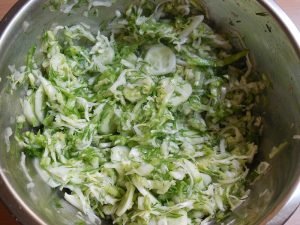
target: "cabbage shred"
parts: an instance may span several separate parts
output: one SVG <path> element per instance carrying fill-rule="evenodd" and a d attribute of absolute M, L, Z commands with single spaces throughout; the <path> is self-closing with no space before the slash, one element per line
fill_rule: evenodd
<path fill-rule="evenodd" d="M 64 194 L 65 199 L 88 216 L 92 223 L 100 222 L 99 218 L 112 219 L 115 224 L 134 225 L 153 225 L 157 224 L 172 225 L 204 224 L 211 219 L 221 219 L 241 204 L 247 197 L 246 182 L 248 167 L 257 151 L 257 134 L 261 127 L 260 118 L 253 111 L 265 86 L 265 81 L 253 72 L 248 57 L 248 50 L 237 51 L 224 37 L 214 31 L 207 23 L 202 11 L 192 6 L 193 2 L 175 0 L 156 5 L 149 1 L 142 1 L 129 7 L 125 12 L 117 12 L 115 17 L 107 26 L 105 32 L 92 33 L 89 25 L 81 24 L 66 27 L 58 26 L 45 32 L 41 40 L 41 46 L 30 48 L 25 65 L 18 70 L 11 66 L 11 80 L 13 90 L 20 86 L 26 89 L 26 95 L 21 101 L 25 113 L 17 118 L 18 124 L 15 137 L 26 155 L 32 157 L 38 173 L 51 187 L 69 191 Z M 35 129 L 24 129 L 26 124 Z"/>

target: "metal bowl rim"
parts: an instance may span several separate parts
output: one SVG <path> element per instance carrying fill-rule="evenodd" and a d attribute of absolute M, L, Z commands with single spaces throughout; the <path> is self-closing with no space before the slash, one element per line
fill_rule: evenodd
<path fill-rule="evenodd" d="M 19 219 L 23 219 L 23 216 L 25 216 L 27 221 L 31 221 L 31 225 L 32 224 L 48 225 L 41 218 L 37 216 L 33 210 L 29 208 L 26 204 L 17 193 L 12 186 L 9 181 L 3 169 L 0 169 L 0 184 L 2 184 L 0 190 L 0 197 L 9 208 L 15 215 Z M 289 40 L 292 44 L 300 60 L 300 33 L 296 26 L 286 14 L 274 1 L 270 0 L 259 0 L 258 2 L 268 11 L 279 24 L 282 29 L 283 29 Z M 34 2 L 38 2 L 38 0 L 19 0 L 6 14 L 0 22 L 0 44 L 1 46 L 2 39 L 6 36 L 9 29 L 14 24 L 14 20 L 18 18 L 17 14 L 18 15 L 22 15 L 22 11 L 31 6 Z M 289 192 L 281 202 L 260 222 L 260 225 L 263 225 L 272 220 L 278 213 L 281 210 L 285 207 L 289 207 L 288 203 L 291 199 L 292 195 L 300 191 L 300 170 L 299 175 L 297 180 Z M 292 199 L 300 204 L 300 195 L 298 194 L 298 199 Z M 284 219 L 285 221 L 292 215 L 287 215 Z M 295 208 L 293 211 L 297 210 Z"/>

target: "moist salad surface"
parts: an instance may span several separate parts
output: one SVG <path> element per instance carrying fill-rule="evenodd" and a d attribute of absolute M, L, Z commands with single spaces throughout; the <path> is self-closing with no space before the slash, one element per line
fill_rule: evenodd
<path fill-rule="evenodd" d="M 247 49 L 239 50 L 232 46 L 231 41 L 211 28 L 202 8 L 192 1 L 173 0 L 155 4 L 151 1 L 137 1 L 124 11 L 116 11 L 114 18 L 97 30 L 83 23 L 66 26 L 55 26 L 44 32 L 41 38 L 28 52 L 25 65 L 18 68 L 10 65 L 12 90 L 23 89 L 26 93 L 20 100 L 23 110 L 22 115 L 18 116 L 14 135 L 22 150 L 22 160 L 31 158 L 37 172 L 50 187 L 65 191 L 64 198 L 88 217 L 91 223 L 98 223 L 102 220 L 111 220 L 118 225 L 188 225 L 205 224 L 211 220 L 221 220 L 248 198 L 248 188 L 249 166 L 257 152 L 259 136 L 262 126 L 262 119 L 255 110 L 266 84 L 264 76 L 253 72 Z"/>

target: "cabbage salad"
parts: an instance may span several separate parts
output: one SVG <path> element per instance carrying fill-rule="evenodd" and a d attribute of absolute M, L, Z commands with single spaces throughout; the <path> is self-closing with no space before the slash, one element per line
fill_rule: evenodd
<path fill-rule="evenodd" d="M 64 191 L 64 199 L 88 216 L 90 223 L 100 223 L 100 219 L 111 220 L 118 225 L 188 225 L 205 224 L 212 219 L 221 220 L 244 201 L 249 193 L 246 187 L 249 170 L 248 166 L 257 151 L 258 136 L 262 125 L 260 116 L 254 110 L 266 85 L 263 76 L 253 73 L 247 50 L 239 50 L 233 47 L 228 39 L 217 33 L 211 28 L 203 10 L 192 1 L 174 0 L 155 4 L 151 1 L 138 1 L 123 12 L 116 11 L 114 19 L 97 32 L 86 24 L 81 23 L 70 26 L 56 26 L 42 34 L 41 42 L 29 50 L 25 65 L 17 69 L 10 65 L 12 89 L 24 88 L 26 94 L 21 100 L 23 114 L 18 117 L 15 137 L 26 156 L 31 158 L 38 173 L 49 186 Z"/>

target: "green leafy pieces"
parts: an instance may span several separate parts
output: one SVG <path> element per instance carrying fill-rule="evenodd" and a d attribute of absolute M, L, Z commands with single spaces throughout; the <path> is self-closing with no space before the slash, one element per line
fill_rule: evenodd
<path fill-rule="evenodd" d="M 34 157 L 34 165 L 41 177 L 52 187 L 66 188 L 70 190 L 64 197 L 70 203 L 86 214 L 93 224 L 101 218 L 111 218 L 115 224 L 130 225 L 137 224 L 141 225 L 156 224 L 177 225 L 200 224 L 215 218 L 219 220 L 243 202 L 248 195 L 245 189 L 248 167 L 257 151 L 256 136 L 261 127 L 261 118 L 254 116 L 253 110 L 266 85 L 264 79 L 254 75 L 248 57 L 248 50 L 235 51 L 227 40 L 207 25 L 201 7 L 197 8 L 194 1 L 172 1 L 167 1 L 157 5 L 149 1 L 139 1 L 124 12 L 118 12 L 105 31 L 94 33 L 88 25 L 82 24 L 67 27 L 59 26 L 45 32 L 39 45 L 30 49 L 27 58 L 26 65 L 18 69 L 10 65 L 12 89 L 25 88 L 25 96 L 21 98 L 24 114 L 17 119 L 18 129 L 15 138 L 28 156 Z M 87 1 L 94 4 L 109 4 L 109 1 Z M 69 1 L 53 1 L 60 7 Z M 39 52 L 42 56 L 35 55 L 35 48 Z"/>
<path fill-rule="evenodd" d="M 81 4 L 85 4 L 87 5 L 87 9 L 91 9 L 93 7 L 100 7 L 98 6 L 110 7 L 114 1 L 115 0 L 50 0 L 49 6 L 51 10 L 59 10 L 64 13 L 72 13 L 72 10 L 77 7 L 83 5 Z"/>
<path fill-rule="evenodd" d="M 249 51 L 248 50 L 244 50 L 229 56 L 222 59 L 208 59 L 197 57 L 187 57 L 187 63 L 194 66 L 209 67 L 223 67 L 227 65 L 231 64 L 246 56 L 247 55 Z"/>

